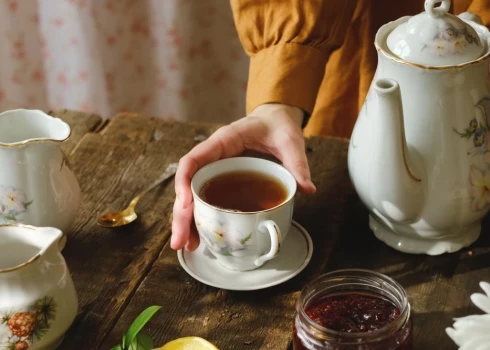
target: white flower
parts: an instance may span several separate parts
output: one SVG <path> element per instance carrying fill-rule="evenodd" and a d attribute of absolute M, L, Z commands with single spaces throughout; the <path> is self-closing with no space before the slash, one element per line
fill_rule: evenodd
<path fill-rule="evenodd" d="M 4 207 L 3 208 L 2 212 L 10 213 L 15 215 L 21 213 L 25 212 L 26 210 L 24 203 L 26 203 L 26 197 L 23 191 L 16 189 L 12 187 L 0 187 L 0 207 Z"/>
<path fill-rule="evenodd" d="M 448 45 L 450 49 L 451 53 L 455 54 L 462 53 L 463 53 L 466 45 L 466 40 L 463 35 L 461 35 L 457 37 Z"/>
<path fill-rule="evenodd" d="M 442 39 L 436 39 L 430 44 L 431 52 L 434 54 L 439 56 L 443 56 L 448 52 L 449 46 L 448 42 Z"/>
<path fill-rule="evenodd" d="M 215 244 L 221 248 L 231 248 L 231 250 L 239 250 L 244 248 L 244 245 L 240 242 L 241 238 L 240 236 L 233 226 L 228 224 L 223 224 L 225 225 L 215 226 L 213 232 L 215 235 Z"/>
<path fill-rule="evenodd" d="M 455 319 L 455 323 L 453 324 L 453 328 L 446 328 L 446 332 L 451 339 L 462 349 L 467 350 L 490 350 L 490 284 L 485 282 L 480 282 L 480 286 L 486 294 L 476 293 L 471 295 L 471 299 L 474 304 L 487 314 L 480 315 L 472 315 Z"/>
<path fill-rule="evenodd" d="M 201 236 L 205 241 L 210 249 L 216 252 L 221 253 L 225 252 L 230 253 L 234 251 L 240 250 L 245 248 L 244 244 L 241 243 L 242 235 L 236 230 L 234 226 L 227 223 L 222 223 L 215 220 L 207 219 L 199 214 L 195 213 L 196 225 Z"/>
<path fill-rule="evenodd" d="M 480 210 L 484 208 L 490 204 L 490 171 L 481 171 L 476 168 L 472 167 L 470 171 L 470 181 L 472 185 L 471 192 L 473 198 L 472 207 L 473 210 Z"/>

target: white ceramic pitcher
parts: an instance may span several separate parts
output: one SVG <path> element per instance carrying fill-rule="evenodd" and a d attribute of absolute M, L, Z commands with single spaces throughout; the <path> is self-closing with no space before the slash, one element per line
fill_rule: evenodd
<path fill-rule="evenodd" d="M 56 227 L 64 232 L 68 230 L 74 220 L 80 204 L 80 189 L 77 181 L 73 173 L 69 168 L 67 160 L 60 147 L 62 143 L 70 137 L 71 131 L 70 126 L 58 118 L 54 118 L 39 110 L 29 110 L 19 109 L 5 112 L 0 114 L 0 223 L 20 223 L 38 226 L 45 226 Z"/>
<path fill-rule="evenodd" d="M 61 254 L 63 233 L 55 228 L 38 228 L 31 226 L 16 224 L 0 225 L 0 349 L 39 350 L 48 350 L 55 349 L 60 343 L 65 333 L 75 319 L 78 309 L 78 300 L 71 276 L 64 259 Z"/>

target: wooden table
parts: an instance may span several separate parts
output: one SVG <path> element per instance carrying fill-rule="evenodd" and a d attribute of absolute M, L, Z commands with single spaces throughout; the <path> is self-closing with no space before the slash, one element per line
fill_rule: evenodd
<path fill-rule="evenodd" d="M 307 153 L 318 192 L 312 196 L 297 195 L 295 219 L 310 232 L 314 243 L 314 254 L 309 266 L 298 276 L 279 286 L 255 292 L 231 292 L 210 287 L 194 280 L 179 265 L 176 252 L 169 248 L 171 229 L 170 217 L 174 198 L 173 183 L 156 189 L 143 198 L 137 210 L 144 213 L 132 226 L 116 229 L 105 229 L 96 225 L 96 217 L 106 211 L 123 208 L 135 194 L 153 181 L 170 162 L 176 162 L 195 145 L 194 136 L 199 135 L 209 136 L 219 125 L 165 121 L 132 114 L 119 115 L 107 122 L 95 115 L 66 111 L 50 112 L 66 121 L 73 127 L 72 138 L 64 145 L 64 149 L 79 180 L 83 194 L 81 211 L 69 235 L 68 244 L 63 252 L 72 274 L 80 300 L 80 311 L 60 349 L 107 349 L 116 344 L 135 317 L 146 307 L 155 304 L 164 306 L 144 329 L 159 344 L 187 335 L 203 336 L 222 349 L 287 349 L 290 345 L 295 302 L 302 287 L 321 273 L 337 269 L 361 267 L 379 271 L 395 278 L 407 289 L 413 309 L 415 332 L 415 349 L 456 349 L 443 330 L 452 324 L 452 318 L 479 311 L 470 302 L 469 295 L 479 290 L 478 283 L 482 280 L 490 281 L 490 222 L 486 220 L 481 238 L 473 246 L 458 253 L 434 257 L 402 254 L 388 247 L 376 239 L 368 228 L 368 213 L 355 195 L 349 180 L 346 162 L 348 144 L 345 140 L 330 138 L 314 138 L 307 140 Z"/>

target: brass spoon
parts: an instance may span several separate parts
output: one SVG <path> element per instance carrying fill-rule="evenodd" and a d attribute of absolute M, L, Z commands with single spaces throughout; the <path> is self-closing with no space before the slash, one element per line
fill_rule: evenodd
<path fill-rule="evenodd" d="M 113 212 L 107 213 L 98 218 L 97 223 L 103 227 L 112 228 L 126 225 L 136 220 L 137 216 L 135 208 L 140 199 L 151 190 L 162 183 L 174 176 L 178 167 L 178 163 L 173 163 L 168 166 L 163 174 L 150 186 L 132 200 L 127 208 L 121 211 L 117 212 Z"/>

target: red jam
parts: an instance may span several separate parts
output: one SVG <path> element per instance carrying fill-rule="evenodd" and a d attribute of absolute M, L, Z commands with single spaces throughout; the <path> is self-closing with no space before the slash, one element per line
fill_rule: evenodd
<path fill-rule="evenodd" d="M 384 327 L 394 321 L 400 314 L 400 309 L 392 302 L 380 296 L 362 293 L 351 293 L 328 296 L 312 305 L 308 306 L 305 311 L 309 318 L 318 324 L 326 328 L 339 332 L 355 333 L 362 332 L 371 332 Z"/>
<path fill-rule="evenodd" d="M 375 331 L 386 327 L 395 321 L 400 315 L 400 309 L 391 301 L 378 294 L 365 292 L 339 292 L 339 293 L 328 295 L 307 305 L 304 310 L 309 319 L 313 321 L 317 324 L 329 330 L 344 333 L 370 334 Z M 411 320 L 406 328 L 394 333 L 392 336 L 379 342 L 353 345 L 354 344 L 337 344 L 336 347 L 314 347 L 310 349 L 335 349 L 342 350 L 346 349 L 381 350 L 412 350 L 412 339 Z M 299 338 L 295 324 L 293 338 L 293 350 L 309 350 L 311 347 L 305 347 Z"/>

